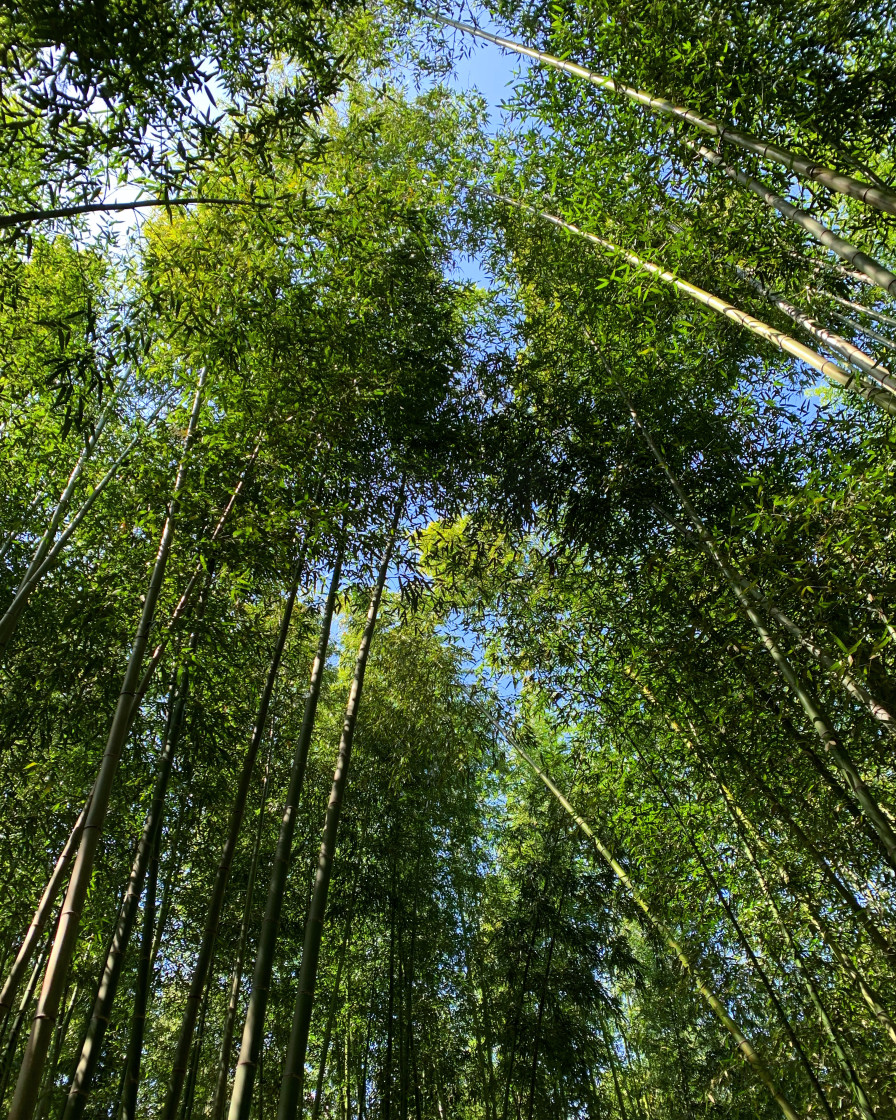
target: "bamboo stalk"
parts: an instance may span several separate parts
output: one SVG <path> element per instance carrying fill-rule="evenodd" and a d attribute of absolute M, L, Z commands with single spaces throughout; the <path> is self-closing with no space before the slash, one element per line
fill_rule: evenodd
<path fill-rule="evenodd" d="M 760 294 L 805 330 L 890 391 L 896 393 L 896 380 L 890 370 L 864 351 L 838 334 L 829 330 L 797 307 L 764 285 L 755 276 L 736 266 L 735 271 Z M 839 315 L 833 313 L 835 318 L 842 319 Z"/>
<path fill-rule="evenodd" d="M 293 567 L 292 579 L 259 703 L 253 734 L 240 773 L 228 823 L 225 841 L 219 858 L 205 920 L 201 945 L 195 964 L 176 1044 L 171 1076 L 162 1113 L 163 1120 L 177 1120 L 185 1082 L 188 1076 L 193 1038 L 226 895 L 227 886 L 240 829 L 243 821 L 254 766 L 267 721 L 272 695 L 277 678 L 307 552 L 307 536 Z"/>
<path fill-rule="evenodd" d="M 298 807 L 326 664 L 329 639 L 342 564 L 342 547 L 335 563 L 324 609 L 318 646 L 313 665 L 300 733 L 295 749 L 286 798 L 257 948 L 250 997 L 245 1020 L 229 1111 L 229 1120 L 249 1120 L 255 1074 L 261 1053 L 265 1019 L 278 930 L 289 868 Z"/>
<path fill-rule="evenodd" d="M 134 693 L 164 577 L 172 542 L 180 494 L 185 483 L 187 463 L 198 423 L 204 378 L 204 371 L 197 386 L 182 456 L 130 657 L 84 824 L 81 840 L 37 1008 L 31 1034 L 22 1063 L 8 1120 L 31 1120 L 36 1102 L 61 999 L 76 943 L 84 904 L 120 758 L 132 718 Z"/>
<path fill-rule="evenodd" d="M 867 386 L 855 376 L 803 344 L 720 298 L 684 280 L 660 266 L 551 214 L 503 195 L 494 194 L 494 197 L 592 243 L 623 259 L 632 266 L 640 268 L 698 302 L 708 307 L 816 370 L 835 383 L 853 391 L 877 404 L 892 415 L 896 415 L 896 404 L 884 390 Z"/>
<path fill-rule="evenodd" d="M 698 991 L 733 1039 L 739 1051 L 768 1090 L 787 1120 L 798 1120 L 799 1115 L 781 1091 L 759 1055 L 720 1001 L 696 971 L 680 944 L 664 922 L 643 897 L 622 866 L 547 774 L 532 758 L 516 740 L 503 732 L 509 744 L 542 782 L 596 849 L 631 896 L 648 921 L 664 940 L 683 968 L 691 977 Z"/>
<path fill-rule="evenodd" d="M 768 207 L 776 210 L 808 233 L 818 242 L 859 271 L 873 284 L 890 294 L 896 292 L 896 274 L 837 234 L 806 212 L 795 206 L 747 174 L 725 163 L 720 154 L 705 146 L 685 141 L 686 146 L 697 153 L 707 162 L 721 170 L 730 179 L 749 190 L 763 201 Z"/>
<path fill-rule="evenodd" d="M 352 683 L 347 703 L 334 776 L 327 809 L 312 896 L 306 921 L 300 973 L 292 1026 L 283 1071 L 276 1120 L 296 1120 L 302 1106 L 306 1055 L 327 897 L 331 878 L 339 823 L 348 777 L 351 752 L 363 688 L 365 673 L 381 599 L 403 503 L 403 492 L 397 504 L 387 546 L 380 564 L 359 646 Z"/>
<path fill-rule="evenodd" d="M 793 172 L 819 183 L 831 191 L 849 196 L 887 213 L 896 214 L 896 194 L 884 188 L 867 184 L 848 175 L 836 171 L 782 147 L 762 140 L 720 121 L 704 117 L 689 108 L 636 89 L 611 77 L 598 74 L 582 66 L 500 36 L 421 8 L 420 13 L 427 18 L 488 41 L 512 53 L 531 58 L 544 65 L 584 79 L 603 91 L 620 94 L 658 115 L 685 122 L 710 135 L 748 151 L 767 161 L 778 163 Z"/>

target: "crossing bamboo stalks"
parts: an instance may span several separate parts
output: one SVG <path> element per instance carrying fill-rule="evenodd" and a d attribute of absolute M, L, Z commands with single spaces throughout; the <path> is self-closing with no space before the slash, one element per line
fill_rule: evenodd
<path fill-rule="evenodd" d="M 704 161 L 721 170 L 728 178 L 749 190 L 758 197 L 770 208 L 774 209 L 808 233 L 818 242 L 859 271 L 873 284 L 890 294 L 896 292 L 896 274 L 818 221 L 806 212 L 795 206 L 747 174 L 727 164 L 718 153 L 704 146 L 685 141 L 687 147 L 702 157 Z"/>
<path fill-rule="evenodd" d="M 731 791 L 705 753 L 693 721 L 689 720 L 690 734 L 663 708 L 650 688 L 640 680 L 630 665 L 624 671 L 638 686 L 651 705 L 661 712 L 670 729 L 675 733 L 717 788 L 732 820 L 742 848 L 776 921 L 795 960 L 823 1029 L 833 1048 L 839 1064 L 855 1097 L 864 1120 L 875 1120 L 874 1113 L 866 1091 L 844 1047 L 843 1041 L 824 1005 L 817 985 L 807 965 L 803 954 L 781 913 L 774 895 L 750 843 L 750 838 L 744 823 L 746 818 Z M 774 866 L 781 873 L 780 865 L 770 856 Z"/>
<path fill-rule="evenodd" d="M 19 585 L 19 589 L 28 582 L 50 548 L 59 526 L 69 507 L 78 482 L 88 462 L 92 457 L 115 404 L 123 392 L 129 379 L 129 374 L 125 374 L 120 380 L 113 395 L 101 413 L 92 433 L 72 470 L 54 509 L 47 527 L 35 549 L 28 567 Z"/>
<path fill-rule="evenodd" d="M 725 746 L 738 759 L 739 764 L 754 782 L 771 809 L 794 837 L 803 851 L 817 867 L 823 880 L 849 909 L 870 940 L 879 951 L 890 969 L 896 969 L 896 950 L 874 921 L 866 908 L 859 903 L 854 892 L 849 889 L 785 805 L 783 800 L 750 764 L 743 754 L 734 744 L 729 743 Z M 674 719 L 667 717 L 670 726 L 690 750 L 694 752 L 706 769 L 709 765 L 702 754 Z M 658 702 L 649 687 L 640 680 L 630 665 L 623 670 L 639 687 L 650 703 L 659 708 Z M 737 804 L 725 786 L 722 795 L 730 799 L 732 804 Z"/>
<path fill-rule="evenodd" d="M 25 1052 L 8 1120 L 31 1120 L 42 1080 L 42 1076 L 78 934 L 81 916 L 108 807 L 114 780 L 133 714 L 133 699 L 172 544 L 179 500 L 186 478 L 187 465 L 198 423 L 204 379 L 202 374 L 196 389 L 182 455 L 151 576 L 108 738 L 86 814 L 83 831 L 28 1043 Z"/>
<path fill-rule="evenodd" d="M 310 905 L 307 915 L 298 988 L 291 1031 L 283 1071 L 276 1120 L 296 1120 L 302 1105 L 306 1055 L 324 919 L 342 806 L 347 783 L 352 746 L 370 649 L 403 501 L 403 492 L 397 504 L 388 542 L 378 572 L 361 638 L 344 720 Z"/>
<path fill-rule="evenodd" d="M 81 811 L 64 847 L 58 858 L 48 882 L 0 994 L 0 1013 L 5 1017 L 13 1005 L 18 987 L 27 970 L 28 965 L 48 922 L 71 861 L 79 845 L 86 813 L 90 799 Z"/>
<path fill-rule="evenodd" d="M 799 1115 L 778 1087 L 773 1077 L 755 1049 L 726 1010 L 723 1004 L 696 971 L 680 944 L 666 925 L 640 893 L 625 870 L 547 774 L 532 758 L 517 741 L 504 732 L 504 736 L 512 748 L 542 782 L 596 849 L 631 896 L 649 922 L 666 943 L 687 974 L 691 976 L 697 990 L 734 1040 L 739 1051 L 765 1086 L 787 1120 L 798 1120 Z"/>
<path fill-rule="evenodd" d="M 731 924 L 744 951 L 762 985 L 765 989 L 792 1046 L 821 1102 L 823 1109 L 830 1120 L 834 1120 L 834 1115 L 829 1099 L 778 995 L 765 970 L 759 960 L 745 932 L 717 878 L 709 866 L 690 829 L 686 824 L 678 808 L 675 797 L 671 797 L 663 781 L 641 751 L 632 743 L 637 757 L 650 776 L 653 783 L 671 809 L 687 842 Z"/>
<path fill-rule="evenodd" d="M 0 1107 L 3 1104 L 19 1038 L 29 1006 L 36 990 L 51 947 L 48 943 L 39 954 L 31 973 L 17 1013 L 12 1024 L 3 1057 L 2 1074 L 0 1078 Z"/>
<path fill-rule="evenodd" d="M 857 377 L 798 341 L 720 298 L 684 280 L 660 266 L 616 245 L 610 241 L 588 232 L 558 217 L 503 195 L 494 194 L 493 197 L 599 246 L 614 255 L 658 278 L 695 301 L 708 307 L 826 376 L 830 380 L 870 400 L 892 415 L 896 415 L 896 402 L 886 390 L 868 386 Z"/>
<path fill-rule="evenodd" d="M 762 893 L 797 965 L 816 1013 L 854 1096 L 864 1120 L 875 1120 L 875 1115 L 863 1083 L 859 1077 L 847 1052 L 840 1034 L 833 1022 L 823 1002 L 816 981 L 808 967 L 805 958 L 781 912 L 773 892 L 736 811 L 733 797 L 714 768 L 699 747 L 697 737 L 692 725 L 693 741 L 686 740 L 720 792 L 739 838 L 741 848 L 754 873 Z M 671 726 L 680 729 L 674 721 L 669 720 Z"/>
<path fill-rule="evenodd" d="M 657 462 L 670 482 L 696 532 L 728 583 L 782 676 L 810 721 L 824 748 L 844 774 L 855 797 L 879 837 L 891 859 L 896 860 L 896 838 L 888 818 L 871 792 L 814 696 L 798 676 L 786 656 L 757 613 L 751 598 L 742 587 L 737 575 L 690 502 L 685 492 L 633 409 L 632 415 L 638 430 Z"/>
<path fill-rule="evenodd" d="M 896 379 L 888 369 L 866 352 L 836 333 L 829 330 L 797 307 L 761 283 L 759 279 L 740 268 L 735 268 L 736 273 L 760 294 L 810 334 L 891 392 L 896 394 Z"/>
<path fill-rule="evenodd" d="M 278 633 L 260 699 L 252 737 L 241 770 L 229 818 L 225 841 L 219 858 L 205 920 L 201 945 L 196 960 L 176 1044 L 171 1076 L 162 1114 L 163 1120 L 177 1120 L 185 1083 L 189 1069 L 192 1044 L 225 898 L 234 854 L 246 807 L 252 775 L 267 721 L 271 700 L 288 634 L 299 585 L 303 573 L 307 546 L 307 535 L 295 561 Z"/>
<path fill-rule="evenodd" d="M 342 566 L 341 548 L 334 567 L 324 609 L 318 646 L 312 669 L 309 691 L 305 704 L 301 728 L 294 754 L 284 810 L 274 858 L 265 910 L 258 941 L 250 998 L 245 1021 L 229 1111 L 229 1120 L 249 1120 L 255 1074 L 260 1058 L 275 949 L 288 873 L 298 807 L 324 674 L 331 626 Z"/>
<path fill-rule="evenodd" d="M 761 607 L 767 616 L 777 622 L 795 638 L 799 644 L 813 655 L 826 671 L 830 673 L 849 696 L 860 704 L 892 735 L 896 736 L 896 719 L 886 706 L 874 697 L 862 683 L 851 673 L 842 660 L 838 660 L 814 638 L 806 634 L 790 617 L 759 591 L 754 584 L 740 575 L 726 556 L 725 559 L 732 578 L 742 593 Z M 675 529 L 685 537 L 690 536 L 688 529 L 659 505 L 652 503 L 657 512 Z M 700 546 L 706 547 L 707 541 L 698 535 Z M 714 542 L 715 551 L 721 551 L 718 543 Z M 711 558 L 716 559 L 715 554 L 710 551 Z"/>
<path fill-rule="evenodd" d="M 553 55 L 422 8 L 419 13 L 436 22 L 490 42 L 512 53 L 531 58 L 544 65 L 584 79 L 603 91 L 619 94 L 661 116 L 684 122 L 710 135 L 748 151 L 767 161 L 776 163 L 835 192 L 857 199 L 876 209 L 896 215 L 896 194 L 886 188 L 870 185 L 777 145 L 762 140 L 720 121 L 705 117 L 686 107 L 627 85 L 619 81 Z"/>

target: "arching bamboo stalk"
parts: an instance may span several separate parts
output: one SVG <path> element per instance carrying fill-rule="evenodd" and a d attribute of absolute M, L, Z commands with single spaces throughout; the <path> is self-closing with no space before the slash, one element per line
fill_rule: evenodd
<path fill-rule="evenodd" d="M 816 370 L 835 383 L 855 392 L 883 408 L 892 415 L 896 415 L 896 400 L 885 390 L 868 386 L 855 375 L 846 371 L 808 347 L 722 299 L 684 280 L 660 266 L 616 245 L 610 241 L 587 232 L 558 217 L 503 195 L 493 194 L 496 198 L 590 242 L 623 259 L 632 266 L 640 268 L 701 304 L 708 307 Z"/>
<path fill-rule="evenodd" d="M 896 194 L 885 188 L 868 184 L 783 148 L 736 129 L 726 123 L 705 117 L 688 108 L 629 86 L 611 77 L 598 74 L 580 65 L 447 17 L 421 7 L 420 14 L 441 24 L 483 39 L 513 53 L 530 58 L 544 65 L 584 79 L 601 90 L 619 94 L 661 116 L 685 122 L 710 135 L 748 151 L 767 161 L 777 163 L 797 174 L 821 184 L 831 191 L 849 196 L 887 213 L 896 214 Z"/>

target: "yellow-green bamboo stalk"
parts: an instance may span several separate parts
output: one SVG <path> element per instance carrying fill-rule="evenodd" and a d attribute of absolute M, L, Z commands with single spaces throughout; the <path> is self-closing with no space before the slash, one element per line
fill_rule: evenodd
<path fill-rule="evenodd" d="M 811 294 L 835 301 L 846 308 L 867 316 L 885 325 L 896 327 L 896 319 L 877 310 L 869 308 L 864 305 L 816 288 L 808 288 Z"/>
<path fill-rule="evenodd" d="M 850 264 L 870 281 L 888 293 L 896 292 L 896 274 L 840 236 L 806 212 L 795 206 L 757 180 L 738 169 L 726 164 L 719 154 L 706 146 L 685 141 L 686 146 L 697 153 L 707 162 L 721 170 L 731 180 L 751 191 L 769 207 L 774 209 L 807 232 L 822 245 Z"/>
<path fill-rule="evenodd" d="M 829 330 L 797 307 L 764 285 L 754 276 L 740 268 L 736 268 L 737 273 L 760 294 L 815 338 L 843 357 L 858 369 L 867 374 L 891 392 L 896 394 L 896 382 L 890 370 L 866 352 L 835 332 Z M 838 314 L 832 313 L 835 318 L 842 319 Z"/>
<path fill-rule="evenodd" d="M 821 184 L 833 192 L 847 195 L 885 212 L 896 214 L 896 194 L 885 188 L 870 185 L 774 144 L 769 143 L 720 121 L 705 117 L 686 107 L 637 89 L 606 75 L 601 75 L 584 67 L 553 55 L 421 8 L 421 14 L 437 22 L 488 41 L 510 52 L 529 57 L 542 64 L 584 79 L 601 90 L 622 95 L 656 114 L 685 122 L 708 134 L 746 150 L 767 161 L 778 163 L 795 173 Z"/>
<path fill-rule="evenodd" d="M 663 281 L 694 300 L 708 307 L 821 373 L 831 381 L 855 392 L 878 405 L 892 415 L 896 415 L 896 404 L 886 390 L 870 387 L 853 374 L 791 337 L 722 299 L 686 281 L 659 265 L 556 216 L 503 195 L 493 194 L 494 197 L 592 243 Z"/>

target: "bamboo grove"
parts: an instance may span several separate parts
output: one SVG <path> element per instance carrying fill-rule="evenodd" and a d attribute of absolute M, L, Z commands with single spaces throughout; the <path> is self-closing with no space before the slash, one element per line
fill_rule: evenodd
<path fill-rule="evenodd" d="M 0 13 L 0 1105 L 11 1120 L 690 1120 L 693 1116 L 896 1119 L 896 687 L 896 431 L 896 120 L 891 6 L 850 0 L 615 0 L 450 7 L 402 3 L 25 1 Z M 508 60 L 514 74 L 500 112 L 456 77 L 471 52 L 482 72 Z"/>

